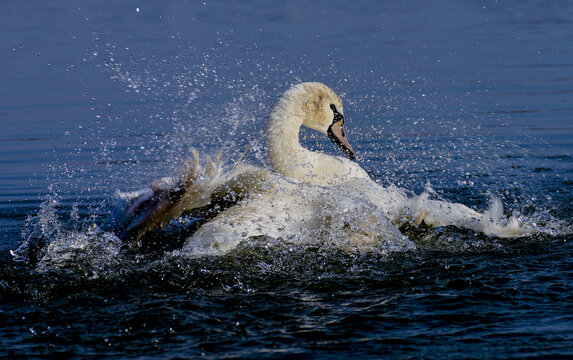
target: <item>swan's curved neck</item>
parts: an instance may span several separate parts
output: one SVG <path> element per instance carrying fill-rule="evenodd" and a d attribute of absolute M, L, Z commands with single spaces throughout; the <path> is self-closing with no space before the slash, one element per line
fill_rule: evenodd
<path fill-rule="evenodd" d="M 267 123 L 266 146 L 273 170 L 285 176 L 303 182 L 320 185 L 325 185 L 341 183 L 350 178 L 369 178 L 364 170 L 350 160 L 325 154 L 321 152 L 308 150 L 299 144 L 299 134 L 300 128 L 303 124 L 326 135 L 328 130 L 323 127 L 330 125 L 329 132 L 334 124 L 330 124 L 331 118 L 330 110 L 323 112 L 325 102 L 340 102 L 336 95 L 319 91 L 320 87 L 316 84 L 309 83 L 304 86 L 293 87 L 285 92 L 273 109 Z M 338 132 L 337 138 L 344 136 L 341 123 L 336 123 L 339 127 L 333 130 Z"/>
<path fill-rule="evenodd" d="M 303 120 L 301 115 L 292 112 L 285 108 L 279 103 L 272 112 L 267 125 L 267 150 L 273 169 L 278 172 L 284 175 L 289 176 L 295 175 L 297 170 L 310 155 L 311 151 L 301 146 L 299 142 L 299 133 Z"/>

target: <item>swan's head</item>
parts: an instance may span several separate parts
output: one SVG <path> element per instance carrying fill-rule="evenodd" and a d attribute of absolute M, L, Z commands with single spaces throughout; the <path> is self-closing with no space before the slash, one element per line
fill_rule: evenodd
<path fill-rule="evenodd" d="M 324 134 L 334 142 L 350 159 L 354 159 L 355 154 L 346 136 L 344 128 L 344 119 L 342 103 L 340 99 L 332 90 L 322 83 L 314 82 L 308 82 L 295 85 L 286 92 L 281 100 L 291 105 L 287 111 L 294 112 L 298 118 L 302 119 L 302 125 L 320 132 Z"/>

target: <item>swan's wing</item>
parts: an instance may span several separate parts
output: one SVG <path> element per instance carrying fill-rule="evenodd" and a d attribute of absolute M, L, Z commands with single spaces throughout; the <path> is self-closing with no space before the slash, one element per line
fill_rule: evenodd
<path fill-rule="evenodd" d="M 116 215 L 114 216 L 113 223 L 114 230 L 119 238 L 123 240 L 137 240 L 147 232 L 158 226 L 167 224 L 170 220 L 170 210 L 179 200 L 186 190 L 178 181 L 173 186 L 166 188 L 162 188 L 154 187 L 153 185 L 135 192 L 124 193 L 118 191 L 116 194 Z"/>
<path fill-rule="evenodd" d="M 209 172 L 202 169 L 199 162 L 199 156 L 196 151 L 192 151 L 192 157 L 185 165 L 185 169 L 182 175 L 178 177 L 167 177 L 154 181 L 147 188 L 132 192 L 116 192 L 115 203 L 115 213 L 112 222 L 113 230 L 121 240 L 137 240 L 146 232 L 160 225 L 165 225 L 171 220 L 171 210 L 181 199 L 190 188 L 196 185 L 202 173 L 214 173 L 217 167 L 211 159 L 207 157 Z"/>
<path fill-rule="evenodd" d="M 216 181 L 216 186 L 212 186 L 207 203 L 199 208 L 194 207 L 193 204 L 200 203 L 201 199 L 197 200 L 194 193 L 188 192 L 178 206 L 182 207 L 176 209 L 179 213 L 193 209 L 197 210 L 196 214 L 209 219 L 245 198 L 258 194 L 266 190 L 270 173 L 266 169 L 249 165 L 241 165 L 222 175 L 220 181 Z"/>
<path fill-rule="evenodd" d="M 200 165 L 197 153 L 193 153 L 193 159 L 187 163 L 184 174 L 179 178 L 164 178 L 154 182 L 147 188 L 137 192 L 125 193 L 118 193 L 117 197 L 121 203 L 120 208 L 124 209 L 114 219 L 114 230 L 118 237 L 126 241 L 138 241 L 149 231 L 167 226 L 172 219 L 177 219 L 184 213 L 188 213 L 198 218 L 209 219 L 249 195 L 262 190 L 268 174 L 266 170 L 258 167 L 241 164 L 225 172 L 220 165 L 220 155 L 216 162 L 207 157 L 207 165 L 204 169 Z"/>
<path fill-rule="evenodd" d="M 459 203 L 452 203 L 445 200 L 438 200 L 430 199 L 430 193 L 425 192 L 418 196 L 409 196 L 402 190 L 394 186 L 382 187 L 374 181 L 356 178 L 350 181 L 346 185 L 363 194 L 374 204 L 379 208 L 386 217 L 399 227 L 408 224 L 417 226 L 423 223 L 434 228 L 452 226 L 468 229 L 488 235 L 507 238 L 525 236 L 541 231 L 535 225 L 514 215 L 508 217 L 504 215 L 503 206 L 499 199 L 495 199 L 488 210 L 484 212 L 479 212 Z"/>

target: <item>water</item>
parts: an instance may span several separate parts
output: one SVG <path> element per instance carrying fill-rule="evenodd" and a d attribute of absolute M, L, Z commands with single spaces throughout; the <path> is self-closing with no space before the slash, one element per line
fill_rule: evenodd
<path fill-rule="evenodd" d="M 286 357 L 344 358 L 348 356 L 403 358 L 564 358 L 573 356 L 571 289 L 572 273 L 573 105 L 573 8 L 569 2 L 313 2 L 235 4 L 216 2 L 167 4 L 137 1 L 106 2 L 4 3 L 1 10 L 0 113 L 4 130 L 0 133 L 0 355 L 4 358 L 67 358 Z M 349 253 L 321 245 L 290 246 L 267 239 L 254 239 L 224 257 L 185 259 L 155 248 L 137 252 L 124 252 L 116 239 L 97 233 L 109 217 L 109 201 L 116 189 L 131 190 L 179 167 L 191 147 L 212 152 L 224 143 L 232 159 L 252 143 L 247 160 L 267 165 L 262 148 L 264 120 L 279 95 L 293 82 L 323 81 L 343 96 L 349 136 L 358 155 L 357 161 L 383 186 L 395 185 L 416 195 L 429 188 L 433 197 L 485 210 L 493 197 L 502 199 L 507 215 L 515 213 L 552 230 L 546 234 L 516 239 L 495 238 L 458 228 L 403 228 L 418 250 L 395 253 Z M 16 262 L 9 253 L 27 240 L 32 254 L 52 246 L 49 258 Z M 336 154 L 334 146 L 307 130 L 302 139 L 306 146 Z"/>

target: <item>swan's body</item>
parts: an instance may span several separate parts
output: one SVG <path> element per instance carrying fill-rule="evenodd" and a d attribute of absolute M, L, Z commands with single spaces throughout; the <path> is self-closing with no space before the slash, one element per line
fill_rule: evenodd
<path fill-rule="evenodd" d="M 350 159 L 354 158 L 354 152 L 345 135 L 342 104 L 339 98 L 331 89 L 320 83 L 303 83 L 292 87 L 285 92 L 271 112 L 267 125 L 267 151 L 273 171 L 249 165 L 240 165 L 223 172 L 219 161 L 214 162 L 209 159 L 207 167 L 203 170 L 196 153 L 180 180 L 157 183 L 145 192 L 123 196 L 128 205 L 118 227 L 118 235 L 125 239 L 138 239 L 151 229 L 164 226 L 172 219 L 176 219 L 184 212 L 194 212 L 204 216 L 207 220 L 185 243 L 181 251 L 190 254 L 219 254 L 231 250 L 242 241 L 251 237 L 264 236 L 291 242 L 310 242 L 328 239 L 341 247 L 366 248 L 383 245 L 384 250 L 401 250 L 415 247 L 397 228 L 405 222 L 437 226 L 454 225 L 503 236 L 521 235 L 526 230 L 517 222 L 497 222 L 491 219 L 492 213 L 481 214 L 463 205 L 428 199 L 425 195 L 411 198 L 395 187 L 384 188 L 374 182 L 360 166 L 349 159 L 306 149 L 299 142 L 299 130 L 302 125 L 323 133 L 336 143 Z"/>

